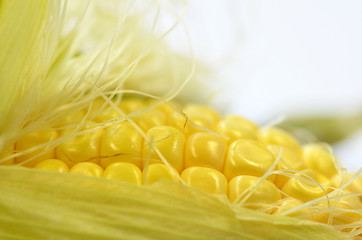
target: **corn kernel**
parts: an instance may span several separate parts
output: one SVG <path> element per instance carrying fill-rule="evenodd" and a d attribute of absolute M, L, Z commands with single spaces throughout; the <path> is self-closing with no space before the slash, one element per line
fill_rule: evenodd
<path fill-rule="evenodd" d="M 182 112 L 186 115 L 176 112 L 172 112 L 169 116 L 168 121 L 169 125 L 183 131 L 183 132 L 186 138 L 193 134 L 204 130 L 201 128 L 213 130 L 214 121 L 212 117 L 210 115 L 204 114 L 197 112 Z"/>
<path fill-rule="evenodd" d="M 50 142 L 54 140 L 58 137 L 58 132 L 53 130 L 47 131 L 38 131 L 30 133 L 22 137 L 16 144 L 16 151 L 18 152 L 32 148 L 42 144 Z M 39 154 L 40 155 L 29 162 L 24 163 L 23 165 L 28 167 L 32 167 L 41 161 L 55 157 L 55 149 L 46 150 L 48 148 L 41 148 L 30 153 L 17 157 L 15 161 L 18 163 L 20 163 Z"/>
<path fill-rule="evenodd" d="M 351 192 L 354 193 L 362 193 L 362 175 L 359 175 L 349 184 L 345 187 L 346 190 Z M 349 173 L 344 177 L 340 176 L 342 175 L 337 175 L 332 178 L 331 182 L 333 187 L 339 188 L 341 186 L 348 182 L 353 177 L 355 177 L 355 174 Z M 362 201 L 362 196 L 360 196 L 360 200 Z"/>
<path fill-rule="evenodd" d="M 46 170 L 61 172 L 69 172 L 69 168 L 63 161 L 56 159 L 48 159 L 38 163 L 34 168 Z"/>
<path fill-rule="evenodd" d="M 175 111 L 173 111 L 167 115 L 167 125 L 168 125 L 175 128 L 180 130 L 184 130 L 186 127 L 188 123 L 188 119 L 183 115 L 182 114 Z"/>
<path fill-rule="evenodd" d="M 278 215 L 297 207 L 303 204 L 303 202 L 297 199 L 291 198 L 283 198 L 277 202 L 275 209 L 273 212 L 273 214 Z M 286 214 L 286 216 L 297 217 L 302 215 L 311 213 L 311 210 L 306 208 L 303 208 L 292 212 L 288 214 Z"/>
<path fill-rule="evenodd" d="M 100 152 L 101 158 L 100 162 L 102 167 L 106 168 L 110 164 L 116 162 L 129 162 L 134 164 L 139 167 L 142 167 L 141 152 L 143 139 L 139 132 L 127 121 L 124 121 L 120 123 L 117 122 L 106 128 L 103 135 L 101 142 L 101 148 Z"/>
<path fill-rule="evenodd" d="M 119 113 L 114 107 L 110 105 L 109 101 L 107 99 L 107 103 L 106 105 L 106 100 L 102 98 L 96 98 L 92 103 L 92 105 L 90 109 L 84 109 L 84 113 L 88 113 L 88 119 L 92 121 L 101 123 L 104 122 L 108 121 L 111 119 L 122 116 Z"/>
<path fill-rule="evenodd" d="M 117 110 L 111 107 L 107 107 L 96 115 L 93 120 L 96 122 L 102 123 L 111 120 L 109 119 L 114 119 L 121 116 Z"/>
<path fill-rule="evenodd" d="M 329 207 L 327 201 L 324 201 L 315 205 L 318 207 L 316 214 L 312 215 L 312 219 L 319 222 L 324 223 L 328 223 L 330 215 L 333 216 L 331 224 L 337 225 L 344 224 L 349 224 L 358 221 L 362 221 L 362 212 L 361 214 L 362 205 L 357 197 L 345 197 L 341 196 L 340 198 L 334 198 L 329 200 Z M 350 192 L 346 191 L 342 194 L 347 194 Z M 360 210 L 357 213 L 356 210 Z"/>
<path fill-rule="evenodd" d="M 89 116 L 88 118 L 93 121 L 98 122 L 103 122 L 108 120 L 117 116 L 117 111 L 116 113 L 115 109 L 111 108 L 107 105 L 104 104 L 106 103 L 105 99 L 101 98 L 96 98 L 92 103 L 92 105 L 90 109 L 84 109 L 85 112 L 88 112 Z"/>
<path fill-rule="evenodd" d="M 300 171 L 301 170 L 305 169 L 305 167 L 301 157 L 294 151 L 286 147 L 284 147 L 277 165 L 277 169 L 291 169 Z M 282 187 L 289 179 L 289 177 L 281 175 L 276 175 L 275 184 L 276 184 L 278 188 L 283 188 Z M 268 145 L 267 147 L 274 155 L 276 158 L 279 154 L 280 150 L 280 146 L 274 145 Z"/>
<path fill-rule="evenodd" d="M 192 167 L 184 170 L 181 174 L 181 178 L 190 186 L 212 194 L 223 194 L 227 195 L 227 189 L 228 187 L 227 180 L 224 175 L 220 172 L 214 169 L 203 167 Z"/>
<path fill-rule="evenodd" d="M 249 120 L 245 118 L 235 115 L 228 115 L 223 118 L 226 119 L 233 121 L 231 122 L 237 123 L 244 126 L 244 127 L 248 128 L 254 132 L 255 132 L 259 131 L 259 127 L 255 124 Z"/>
<path fill-rule="evenodd" d="M 160 126 L 158 127 L 154 127 L 149 130 L 147 134 L 152 141 L 152 146 L 155 146 L 170 164 L 180 172 L 183 168 L 183 160 L 184 154 L 185 138 L 183 134 L 178 130 L 172 127 L 166 126 Z M 155 159 L 160 159 L 158 155 L 152 150 L 150 155 L 150 159 L 151 159 L 150 163 L 159 162 L 161 160 L 155 161 Z M 150 145 L 147 143 L 143 149 L 143 158 L 146 158 L 148 155 L 148 151 L 150 151 Z"/>
<path fill-rule="evenodd" d="M 187 115 L 188 118 L 186 123 L 185 128 L 182 128 L 186 137 L 188 137 L 192 135 L 201 131 L 205 131 L 201 128 L 208 129 L 213 129 L 212 125 L 213 125 L 212 119 L 208 116 L 204 115 Z M 184 118 L 183 123 L 185 123 L 185 119 Z"/>
<path fill-rule="evenodd" d="M 140 169 L 135 165 L 131 163 L 125 162 L 117 162 L 109 165 L 105 170 L 103 176 L 104 178 L 126 182 L 131 184 L 140 185 L 142 184 L 142 174 Z"/>
<path fill-rule="evenodd" d="M 164 112 L 159 109 L 155 108 L 144 113 L 139 116 L 133 117 L 132 118 L 142 130 L 146 132 L 151 128 L 157 126 L 165 125 L 166 123 L 166 116 Z"/>
<path fill-rule="evenodd" d="M 77 136 L 71 137 L 61 144 L 56 148 L 56 158 L 61 160 L 65 162 L 68 166 L 72 166 L 78 162 L 90 161 L 95 162 L 99 162 L 100 150 L 101 138 L 103 134 L 103 129 L 97 129 L 92 132 L 87 133 Z M 61 135 L 64 136 L 71 133 L 73 130 L 64 130 Z M 91 126 L 86 126 L 83 130 L 93 129 Z"/>
<path fill-rule="evenodd" d="M 320 186 L 308 183 L 308 181 L 313 181 L 300 173 L 295 173 L 296 178 L 290 178 L 284 185 L 282 189 L 288 196 L 298 199 L 305 202 L 324 196 L 326 194 Z M 301 171 L 306 174 L 320 184 L 324 184 L 328 182 L 328 180 L 322 177 L 317 175 L 314 171 L 310 170 Z M 324 187 L 324 190 L 328 193 L 329 189 Z"/>
<path fill-rule="evenodd" d="M 175 111 L 174 108 L 179 109 L 180 109 L 180 105 L 179 107 L 178 104 L 172 101 L 166 102 L 164 102 L 160 103 L 160 100 L 156 99 L 148 101 L 148 106 L 154 106 L 156 104 L 160 104 L 155 108 L 160 110 L 166 114 L 166 118 L 167 117 L 171 114 L 176 112 Z M 169 125 L 168 120 L 167 118 L 166 123 L 168 125 Z"/>
<path fill-rule="evenodd" d="M 238 139 L 257 139 L 256 132 L 257 126 L 253 127 L 249 121 L 243 118 L 234 116 L 227 116 L 218 122 L 216 126 L 216 132 L 220 133 L 221 134 L 230 138 L 230 142 L 232 142 Z"/>
<path fill-rule="evenodd" d="M 266 145 L 275 145 L 289 148 L 293 150 L 298 154 L 302 153 L 301 152 L 301 148 L 300 145 L 296 139 L 293 136 L 286 132 L 280 129 L 276 128 L 264 128 L 266 129 L 261 129 L 259 133 L 259 137 L 260 141 Z"/>
<path fill-rule="evenodd" d="M 331 153 L 326 150 L 321 144 L 308 144 L 303 147 L 303 157 L 305 164 L 308 168 L 312 169 L 318 173 L 323 175 L 327 177 L 332 177 L 338 173 L 337 169 L 334 163 L 334 160 L 335 156 Z"/>
<path fill-rule="evenodd" d="M 70 170 L 69 172 L 87 176 L 91 176 L 100 177 L 102 176 L 104 171 L 102 167 L 101 168 L 98 164 L 91 162 L 79 162 L 81 163 L 76 163 Z"/>
<path fill-rule="evenodd" d="M 137 98 L 126 98 L 121 101 L 118 106 L 125 114 L 129 114 L 142 109 L 146 108 L 146 104 L 144 100 Z"/>
<path fill-rule="evenodd" d="M 80 111 L 73 112 L 66 115 L 65 117 L 55 124 L 55 127 L 61 127 L 69 125 L 75 125 L 75 126 L 84 119 L 85 115 L 85 110 L 78 110 Z"/>
<path fill-rule="evenodd" d="M 274 184 L 267 180 L 264 181 L 254 189 L 253 185 L 257 182 L 259 178 L 254 176 L 243 175 L 239 176 L 233 178 L 229 183 L 229 198 L 232 203 L 237 200 L 240 194 L 244 194 L 242 195 L 245 196 L 251 191 L 252 191 L 251 195 L 246 199 L 242 206 L 253 209 L 262 209 L 267 208 L 272 204 L 276 203 L 281 197 L 281 196 L 277 188 Z"/>
<path fill-rule="evenodd" d="M 185 152 L 185 168 L 195 166 L 199 166 L 210 167 L 215 169 L 219 171 L 222 171 L 224 163 L 224 159 L 226 154 L 227 144 L 224 138 L 210 133 L 197 133 L 190 136 L 187 140 Z"/>
<path fill-rule="evenodd" d="M 219 121 L 220 117 L 218 113 L 214 109 L 207 107 L 203 105 L 191 104 L 190 104 L 186 106 L 185 107 L 183 110 L 184 113 L 191 116 L 202 115 L 210 119 L 211 125 L 212 126 L 213 126 Z"/>
<path fill-rule="evenodd" d="M 271 152 L 262 144 L 254 140 L 240 139 L 232 143 L 229 148 L 225 163 L 224 172 L 225 176 L 229 179 L 239 175 L 245 175 L 262 176 L 270 167 L 274 163 L 275 158 Z"/>
<path fill-rule="evenodd" d="M 179 181 L 179 177 L 180 177 L 176 169 L 171 169 L 166 166 L 163 164 L 159 164 L 155 163 L 157 164 L 153 164 L 147 167 L 146 176 L 145 174 L 146 182 L 147 184 L 151 184 L 158 181 L 162 179 L 177 181 Z"/>

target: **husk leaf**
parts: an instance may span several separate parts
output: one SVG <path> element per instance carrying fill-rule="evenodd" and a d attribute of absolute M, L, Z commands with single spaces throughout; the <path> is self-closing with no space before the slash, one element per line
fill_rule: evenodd
<path fill-rule="evenodd" d="M 19 167 L 0 167 L 0 188 L 2 193 L 7 192 L 0 196 L 0 237 L 12 239 L 161 239 L 292 239 L 318 239 L 322 240 L 345 239 L 341 234 L 329 226 L 295 218 L 268 215 L 247 209 L 232 207 L 225 198 L 207 194 L 175 182 L 163 181 L 150 186 L 137 186 L 115 181 L 69 174 L 63 174 Z"/>

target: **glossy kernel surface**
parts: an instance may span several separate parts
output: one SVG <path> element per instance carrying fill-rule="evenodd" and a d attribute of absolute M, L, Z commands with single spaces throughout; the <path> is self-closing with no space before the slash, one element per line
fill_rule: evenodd
<path fill-rule="evenodd" d="M 180 173 L 184 166 L 183 160 L 184 158 L 185 138 L 184 135 L 178 130 L 172 127 L 166 126 L 158 126 L 150 129 L 147 133 L 147 135 L 152 142 L 145 145 L 143 149 L 143 157 L 145 160 L 148 156 L 150 159 L 150 163 L 158 163 L 162 162 L 159 155 L 155 152 L 154 147 L 158 149 L 158 150 L 169 164 L 170 163 Z"/>
<path fill-rule="evenodd" d="M 125 162 L 117 162 L 109 165 L 105 170 L 103 174 L 103 177 L 109 179 L 121 181 L 137 185 L 142 185 L 142 173 L 140 169 L 135 165 L 131 163 Z"/>
<path fill-rule="evenodd" d="M 105 168 L 112 163 L 117 162 L 129 162 L 134 164 L 141 168 L 142 165 L 141 154 L 143 139 L 139 132 L 127 121 L 125 121 L 118 123 L 116 122 L 110 126 L 105 129 L 101 142 L 101 156 L 100 164 Z"/>
<path fill-rule="evenodd" d="M 214 169 L 203 167 L 191 167 L 184 170 L 181 174 L 181 178 L 190 186 L 204 191 L 208 193 L 215 194 L 227 194 L 227 190 L 228 186 L 227 180 L 224 175 L 220 172 Z"/>
<path fill-rule="evenodd" d="M 262 176 L 270 167 L 273 163 L 275 159 L 274 155 L 262 144 L 255 140 L 239 139 L 231 144 L 228 151 L 225 164 L 224 173 L 229 180 L 236 176 L 241 175 L 245 175 Z"/>
<path fill-rule="evenodd" d="M 243 176 L 238 176 L 232 179 L 229 183 L 229 198 L 231 202 L 237 201 L 238 204 L 239 200 L 244 201 L 244 202 L 242 206 L 254 209 L 259 209 L 274 203 L 281 199 L 281 196 L 277 188 L 274 184 L 267 180 L 265 180 L 256 187 L 254 187 L 259 178 L 254 176 L 242 175 Z M 251 194 L 245 201 L 242 198 L 245 197 L 251 192 Z"/>
<path fill-rule="evenodd" d="M 227 145 L 226 140 L 222 137 L 209 133 L 196 133 L 189 137 L 186 144 L 185 155 L 185 168 L 196 166 L 200 166 L 213 168 L 219 171 L 222 171 L 224 164 L 225 154 L 226 156 Z"/>

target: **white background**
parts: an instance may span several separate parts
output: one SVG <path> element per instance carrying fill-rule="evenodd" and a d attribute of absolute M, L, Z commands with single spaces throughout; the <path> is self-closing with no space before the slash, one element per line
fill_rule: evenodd
<path fill-rule="evenodd" d="M 197 58 L 201 59 L 216 71 L 216 81 L 209 81 L 217 89 L 222 89 L 215 101 L 219 105 L 227 112 L 233 112 L 247 117 L 260 124 L 264 124 L 281 116 L 293 116 L 297 114 L 310 113 L 346 114 L 361 111 L 362 107 L 362 0 L 303 0 L 298 1 L 288 0 L 274 0 L 204 1 L 190 1 L 184 20 L 192 40 L 193 50 Z M 337 154 L 347 168 L 355 170 L 362 166 L 362 132 L 336 147 Z"/>

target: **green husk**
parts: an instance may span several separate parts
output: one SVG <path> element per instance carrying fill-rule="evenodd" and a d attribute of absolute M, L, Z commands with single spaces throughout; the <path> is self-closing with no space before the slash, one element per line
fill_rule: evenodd
<path fill-rule="evenodd" d="M 301 138 L 301 140 L 309 141 L 320 141 L 332 144 L 336 143 L 345 139 L 362 128 L 362 115 L 361 113 L 358 114 L 342 116 L 338 115 L 323 116 L 325 115 L 315 116 L 307 116 L 293 117 L 282 122 L 278 126 L 292 132 L 296 132 L 296 136 Z M 303 134 L 298 134 L 299 130 L 303 130 Z M 305 133 L 309 133 L 307 137 Z"/>
<path fill-rule="evenodd" d="M 226 198 L 207 194 L 175 182 L 163 181 L 150 186 L 137 186 L 125 183 L 98 178 L 29 169 L 18 167 L 0 167 L 0 188 L 3 194 L 0 195 L 0 236 L 4 239 L 140 239 L 253 239 L 318 239 L 322 240 L 347 239 L 329 226 L 300 219 L 280 216 L 273 216 L 250 210 L 231 206 Z"/>

